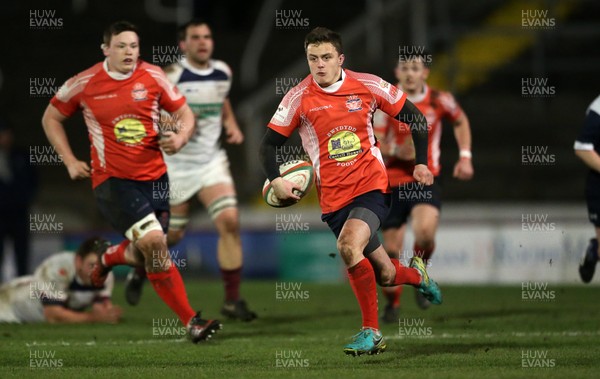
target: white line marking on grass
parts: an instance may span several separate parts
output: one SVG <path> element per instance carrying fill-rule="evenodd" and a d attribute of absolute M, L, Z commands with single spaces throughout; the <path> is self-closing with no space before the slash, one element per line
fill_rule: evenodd
<path fill-rule="evenodd" d="M 407 335 L 408 336 L 401 335 L 403 336 L 396 335 L 386 336 L 386 339 L 409 339 L 413 338 L 428 339 L 474 339 L 487 338 L 510 337 L 524 338 L 539 337 L 579 337 L 583 336 L 590 337 L 595 337 L 600 336 L 600 330 L 596 331 L 568 331 L 546 332 L 522 332 L 500 333 L 458 333 L 460 334 L 448 333 L 434 334 L 426 336 L 419 336 L 417 335 L 413 336 Z"/>
<path fill-rule="evenodd" d="M 180 343 L 188 341 L 184 338 L 183 338 L 181 339 L 166 339 L 144 340 L 114 341 L 100 342 L 94 341 L 82 342 L 78 341 L 74 342 L 61 341 L 53 342 L 40 342 L 34 341 L 30 343 L 26 343 L 26 347 L 43 346 L 87 346 L 110 345 L 120 345 L 127 344 L 134 345 L 132 344 L 141 345 L 149 344 L 172 343 Z"/>

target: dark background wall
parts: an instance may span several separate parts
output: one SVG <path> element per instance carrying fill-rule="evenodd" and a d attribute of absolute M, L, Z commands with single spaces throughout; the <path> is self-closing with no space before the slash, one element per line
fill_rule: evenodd
<path fill-rule="evenodd" d="M 304 35 L 314 26 L 323 25 L 342 32 L 346 42 L 347 68 L 375 73 L 393 82 L 392 69 L 401 45 L 425 46 L 433 55 L 433 70 L 447 70 L 445 89 L 453 91 L 470 118 L 473 132 L 473 151 L 476 176 L 471 183 L 459 183 L 450 178 L 457 153 L 451 127 L 445 129 L 442 157 L 445 197 L 454 200 L 507 202 L 530 201 L 560 202 L 581 200 L 586 169 L 573 155 L 572 146 L 590 102 L 599 94 L 600 43 L 600 4 L 593 1 L 566 1 L 527 2 L 446 0 L 417 2 L 401 1 L 334 1 L 320 2 L 290 1 L 257 2 L 221 1 L 190 1 L 188 10 L 177 19 L 161 21 L 147 9 L 152 3 L 168 8 L 177 5 L 176 1 L 27 1 L 1 4 L 2 46 L 0 97 L 0 117 L 14 128 L 17 145 L 27 149 L 49 146 L 40 124 L 40 119 L 52 93 L 32 94 L 31 89 L 46 80 L 46 86 L 55 89 L 69 77 L 103 59 L 100 49 L 102 30 L 113 21 L 126 19 L 140 26 L 142 58 L 151 62 L 158 46 L 175 46 L 176 24 L 194 16 L 201 16 L 211 23 L 215 40 L 215 57 L 227 61 L 235 72 L 231 98 L 248 141 L 242 147 L 227 147 L 242 202 L 248 205 L 257 199 L 263 179 L 255 159 L 258 139 L 282 96 L 277 96 L 275 77 L 301 78 L 308 74 L 308 68 L 302 64 Z M 97 219 L 89 182 L 71 182 L 62 165 L 39 165 L 40 183 L 35 205 L 42 208 L 65 207 Z M 522 20 L 521 10 L 536 8 L 550 10 L 549 17 L 555 15 L 556 22 L 553 28 L 527 30 L 517 27 L 495 27 L 494 31 L 504 42 L 521 34 L 534 40 L 511 58 L 502 58 L 499 44 L 474 45 L 468 54 L 459 51 L 468 38 L 483 39 L 494 23 L 489 19 L 499 12 L 507 14 L 512 4 L 517 11 L 512 14 L 518 25 Z M 269 32 L 263 47 L 258 46 L 260 57 L 255 83 L 243 85 L 241 75 L 243 55 L 252 39 L 252 31 L 259 26 L 264 8 L 270 16 L 266 20 Z M 70 142 L 78 158 L 89 157 L 89 144 L 82 117 L 78 115 L 67 122 Z M 461 72 L 482 70 L 463 58 L 475 57 L 487 53 L 500 63 L 479 76 L 475 84 L 464 86 L 457 81 Z M 555 91 L 551 97 L 522 98 L 522 80 L 529 77 L 546 78 Z M 551 165 L 523 165 L 523 145 L 545 147 L 555 158 Z M 309 21 L 310 27 L 277 28 L 277 10 L 296 10 Z M 57 28 L 31 27 L 31 18 L 63 20 Z M 427 34 L 416 35 L 420 23 Z M 563 17 L 559 10 L 562 5 L 569 9 Z M 382 7 L 381 14 L 373 9 L 374 4 Z M 40 17 L 44 9 L 55 13 Z M 442 65 L 447 56 L 450 65 Z"/>

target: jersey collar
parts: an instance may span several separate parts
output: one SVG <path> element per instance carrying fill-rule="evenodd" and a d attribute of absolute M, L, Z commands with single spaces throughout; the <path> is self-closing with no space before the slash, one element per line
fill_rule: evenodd
<path fill-rule="evenodd" d="M 112 79 L 119 80 L 123 80 L 127 79 L 131 77 L 135 71 L 137 67 L 137 62 L 134 66 L 131 72 L 124 74 L 117 72 L 113 71 L 109 71 L 108 66 L 108 58 L 104 60 L 103 67 L 105 71 Z"/>
<path fill-rule="evenodd" d="M 324 88 L 322 87 L 313 79 L 314 84 L 323 91 L 329 93 L 331 93 L 335 92 L 340 89 L 340 88 L 343 84 L 345 80 L 346 75 L 344 69 L 342 69 L 341 72 L 341 79 L 329 86 Z"/>
<path fill-rule="evenodd" d="M 193 73 L 198 75 L 205 76 L 211 74 L 214 70 L 213 60 L 209 60 L 209 67 L 205 69 L 199 69 L 191 65 L 186 59 L 187 58 L 183 58 L 180 60 L 180 64 L 186 69 Z"/>

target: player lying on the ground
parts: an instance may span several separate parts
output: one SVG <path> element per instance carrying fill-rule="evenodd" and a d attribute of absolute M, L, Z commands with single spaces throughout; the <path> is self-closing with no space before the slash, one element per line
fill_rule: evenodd
<path fill-rule="evenodd" d="M 98 252 L 105 250 L 109 243 L 101 238 L 93 237 L 83 242 L 75 253 L 69 252 L 63 252 L 52 255 L 44 260 L 32 275 L 17 278 L 5 284 L 0 287 L 0 322 L 30 323 L 37 322 L 62 323 L 117 323 L 121 316 L 121 308 L 112 304 L 111 299 L 114 279 L 112 273 L 108 275 L 102 289 L 91 285 L 91 274 L 98 260 Z M 90 311 L 86 310 L 91 307 Z"/>

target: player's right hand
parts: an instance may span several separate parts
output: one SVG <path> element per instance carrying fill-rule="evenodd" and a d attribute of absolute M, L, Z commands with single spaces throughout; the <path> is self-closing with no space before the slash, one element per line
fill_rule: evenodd
<path fill-rule="evenodd" d="M 65 163 L 70 177 L 73 180 L 79 180 L 89 178 L 91 175 L 91 170 L 87 163 L 83 161 L 76 160 L 71 163 Z"/>
<path fill-rule="evenodd" d="M 301 198 L 293 192 L 295 190 L 300 191 L 301 187 L 297 184 L 286 180 L 280 177 L 278 177 L 271 182 L 271 185 L 274 191 L 275 196 L 282 201 L 288 200 L 292 200 L 299 201 Z"/>

